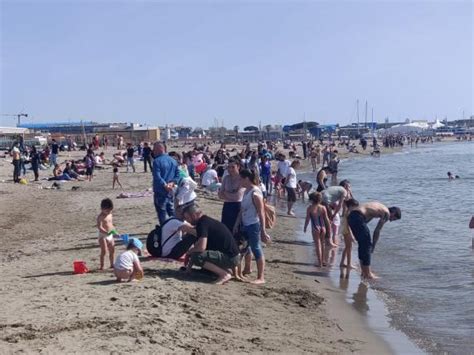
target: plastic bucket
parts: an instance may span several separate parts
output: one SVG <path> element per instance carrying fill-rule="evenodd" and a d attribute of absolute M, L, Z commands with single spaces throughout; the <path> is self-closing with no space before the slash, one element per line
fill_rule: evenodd
<path fill-rule="evenodd" d="M 83 261 L 78 260 L 73 262 L 74 274 L 83 274 L 88 272 L 89 271 L 84 261 Z"/>
<path fill-rule="evenodd" d="M 187 267 L 190 258 L 189 255 L 185 254 L 185 255 L 181 257 L 179 261 L 183 261 L 185 267 L 186 265 Z"/>
<path fill-rule="evenodd" d="M 121 237 L 121 239 L 124 245 L 128 245 L 129 239 L 129 235 L 127 234 L 122 234 Z"/>

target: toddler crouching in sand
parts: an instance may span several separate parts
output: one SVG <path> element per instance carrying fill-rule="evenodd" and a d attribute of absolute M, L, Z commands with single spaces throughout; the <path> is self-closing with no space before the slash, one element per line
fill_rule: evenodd
<path fill-rule="evenodd" d="M 128 246 L 126 251 L 120 254 L 117 258 L 114 265 L 114 273 L 116 277 L 118 282 L 125 280 L 129 282 L 135 280 L 139 280 L 143 278 L 143 270 L 139 260 L 138 255 L 141 255 L 141 251 L 143 244 L 140 240 L 136 238 L 132 238 L 129 242 Z"/>
<path fill-rule="evenodd" d="M 104 261 L 107 249 L 109 253 L 110 268 L 113 268 L 114 256 L 114 235 L 118 234 L 115 229 L 113 225 L 112 216 L 113 204 L 110 199 L 107 198 L 101 201 L 101 212 L 97 218 L 97 226 L 99 233 L 99 237 L 98 239 L 101 250 L 100 259 L 100 270 L 104 270 Z"/>

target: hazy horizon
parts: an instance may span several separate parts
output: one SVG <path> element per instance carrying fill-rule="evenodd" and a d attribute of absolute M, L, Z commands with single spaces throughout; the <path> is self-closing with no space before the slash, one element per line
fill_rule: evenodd
<path fill-rule="evenodd" d="M 387 116 L 391 122 L 422 119 L 459 119 L 473 114 L 473 6 L 471 1 L 422 1 L 248 2 L 216 3 L 209 2 L 109 1 L 1 1 L 1 23 L 0 114 L 29 113 L 25 123 L 61 121 L 131 122 L 162 126 L 171 124 L 207 128 L 215 125 L 215 120 L 227 127 L 272 124 L 291 124 L 305 120 L 325 124 L 334 123 L 347 124 L 356 121 L 356 99 L 360 100 L 360 122 L 364 122 L 365 101 L 368 101 L 368 123 L 374 107 L 374 121 L 383 122 Z M 0 126 L 14 126 L 17 118 L 0 116 Z"/>

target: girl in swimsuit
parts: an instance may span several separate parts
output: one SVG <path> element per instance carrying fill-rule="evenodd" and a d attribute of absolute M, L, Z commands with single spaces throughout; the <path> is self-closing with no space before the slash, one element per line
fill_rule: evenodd
<path fill-rule="evenodd" d="M 309 195 L 309 200 L 311 201 L 311 205 L 307 208 L 306 221 L 305 219 L 304 232 L 306 233 L 310 220 L 311 222 L 313 239 L 315 243 L 316 253 L 318 260 L 319 264 L 316 264 L 317 267 L 326 266 L 323 262 L 324 248 L 324 239 L 326 235 L 330 229 L 330 224 L 327 212 L 326 207 L 322 205 L 322 195 L 318 192 L 314 192 Z"/>

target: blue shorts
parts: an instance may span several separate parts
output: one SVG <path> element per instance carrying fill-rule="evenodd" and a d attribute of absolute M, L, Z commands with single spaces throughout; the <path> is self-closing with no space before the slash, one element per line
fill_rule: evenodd
<path fill-rule="evenodd" d="M 352 211 L 348 216 L 347 220 L 350 228 L 354 236 L 358 243 L 358 256 L 363 266 L 370 266 L 371 261 L 371 257 L 372 243 L 371 238 L 370 231 L 365 220 L 364 216 L 361 212 L 357 211 Z"/>

